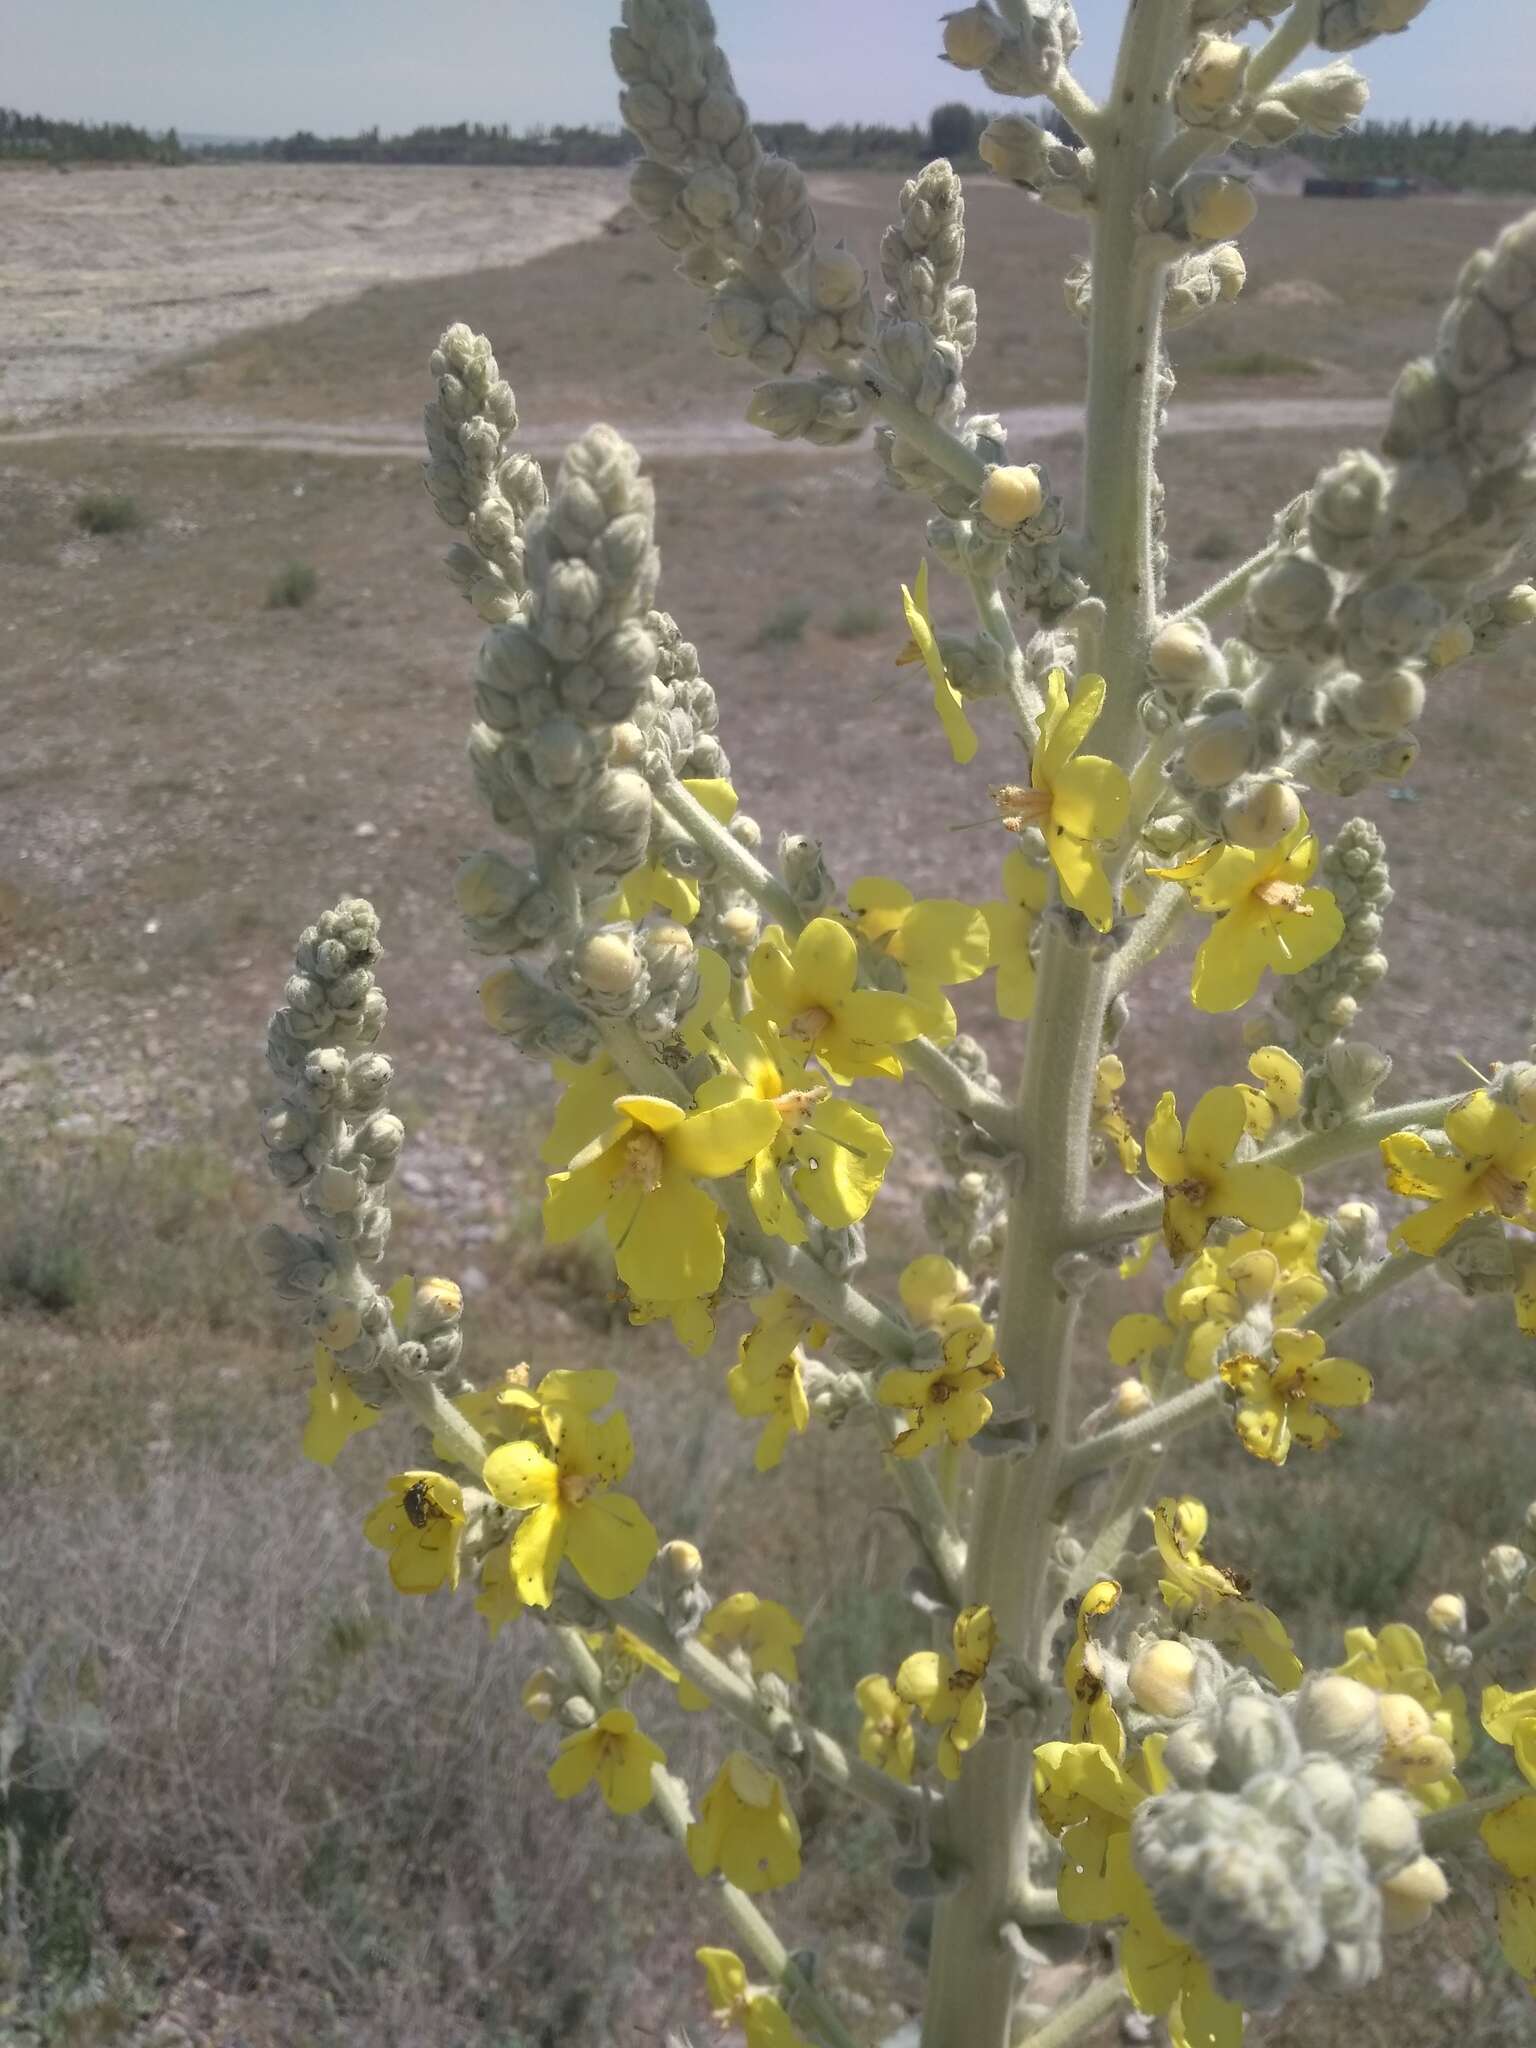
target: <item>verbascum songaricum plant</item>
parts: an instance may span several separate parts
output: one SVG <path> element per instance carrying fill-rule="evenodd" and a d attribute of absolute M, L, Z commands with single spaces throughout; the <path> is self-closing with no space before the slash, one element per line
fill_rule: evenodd
<path fill-rule="evenodd" d="M 658 605 L 652 487 L 632 446 L 605 425 L 574 442 L 551 484 L 515 445 L 518 413 L 486 339 L 452 325 L 431 360 L 427 486 L 459 539 L 448 567 L 485 626 L 468 751 L 477 789 L 509 843 L 466 861 L 456 888 L 490 1026 L 551 1071 L 561 1093 L 545 1145 L 548 1238 L 605 1232 L 632 1321 L 666 1320 L 743 1423 L 764 1473 L 823 1427 L 893 1487 L 914 1544 L 910 1654 L 859 1681 L 851 1745 L 813 1724 L 797 1693 L 802 1624 L 766 1590 L 706 1591 L 706 1560 L 625 1487 L 634 1446 L 608 1370 L 470 1372 L 454 1283 L 378 1283 L 402 1124 L 388 1109 L 374 911 L 344 900 L 304 932 L 268 1049 L 283 1094 L 264 1135 L 306 1229 L 266 1233 L 265 1260 L 316 1340 L 307 1453 L 325 1463 L 393 1403 L 420 1427 L 363 1528 L 401 1593 L 470 1596 L 491 1630 L 542 1631 L 548 1659 L 525 1690 L 556 1795 L 659 1816 L 735 1943 L 701 1948 L 700 2002 L 759 2048 L 849 2048 L 859 2037 L 802 1952 L 789 1956 L 758 1901 L 800 1875 L 799 1801 L 808 1776 L 882 1816 L 927 1988 L 922 2048 L 1064 2048 L 1128 2000 L 1183 2048 L 1233 2048 L 1249 2015 L 1368 1985 L 1476 1855 L 1492 1865 L 1506 1956 L 1536 1986 L 1536 1694 L 1496 1682 L 1533 1611 L 1530 1533 L 1489 1553 L 1484 1587 L 1435 1599 L 1420 1630 L 1390 1616 L 1346 1635 L 1335 1667 L 1304 1671 L 1282 1620 L 1224 1558 L 1201 1503 L 1158 1484 L 1167 1446 L 1199 1425 L 1262 1486 L 1369 1419 L 1372 1376 L 1342 1333 L 1358 1311 L 1437 1273 L 1467 1291 L 1502 1291 L 1536 1334 L 1536 1065 L 1514 1058 L 1471 1093 L 1380 1104 L 1391 1061 L 1360 1035 L 1360 1009 L 1386 972 L 1387 853 L 1369 822 L 1319 814 L 1414 760 L 1418 718 L 1451 669 L 1536 622 L 1536 216 L 1469 259 L 1428 354 L 1400 373 L 1379 448 L 1347 450 L 1277 516 L 1267 544 L 1193 603 L 1169 610 L 1156 444 L 1175 387 L 1162 336 L 1237 297 L 1255 193 L 1221 156 L 1339 130 L 1367 99 L 1346 53 L 1408 27 L 1425 0 L 1134 0 L 1103 105 L 1072 78 L 1079 28 L 1068 0 L 998 0 L 945 18 L 944 55 L 1000 95 L 1052 101 L 1077 142 L 1009 114 L 986 129 L 980 153 L 998 177 L 1082 219 L 1092 247 L 1065 294 L 1088 333 L 1085 466 L 1075 506 L 962 383 L 977 327 L 959 178 L 940 160 L 903 185 L 874 283 L 854 252 L 823 243 L 801 173 L 759 147 L 703 0 L 627 0 L 612 42 L 624 117 L 642 145 L 631 197 L 702 299 L 709 342 L 757 373 L 747 418 L 776 438 L 837 446 L 871 434 L 885 477 L 927 520 L 891 609 L 892 649 L 933 703 L 925 757 L 969 764 L 997 837 L 970 899 L 918 899 L 898 876 L 833 877 L 810 835 L 767 848 L 740 800 L 697 649 Z M 1144 1047 L 1145 1130 L 1122 1107 L 1137 977 L 1185 946 L 1194 1008 L 1233 1023 L 1213 1085 L 1179 1101 Z M 866 1234 L 897 1174 L 881 1104 L 898 1084 L 932 1095 L 939 1125 L 923 1243 L 888 1296 L 865 1284 Z M 685 1783 L 646 1728 L 663 1687 L 731 1726 L 715 1775 Z M 1018 1049 L 1009 1085 L 957 1024 L 951 993 L 986 974 Z M 1402 1202 L 1388 1237 L 1371 1203 L 1310 1201 L 1305 1177 L 1354 1162 Z M 1089 1291 L 1120 1286 L 1110 1398 L 1078 1324 Z M 1478 1682 L 1482 1724 L 1518 1767 L 1473 1798 L 1461 1786 Z M 1045 2008 L 1041 1966 L 1077 1957 L 1076 1986 Z"/>

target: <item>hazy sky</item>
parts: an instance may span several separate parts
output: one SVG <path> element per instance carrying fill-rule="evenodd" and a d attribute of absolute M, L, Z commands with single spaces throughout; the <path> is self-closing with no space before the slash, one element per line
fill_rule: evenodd
<path fill-rule="evenodd" d="M 388 131 L 462 119 L 508 122 L 516 130 L 538 123 L 601 121 L 615 118 L 605 40 L 618 0 L 174 0 L 0 0 L 0 101 L 62 117 L 129 120 L 152 127 L 234 133 L 349 132 L 376 124 Z M 937 61 L 939 0 L 715 0 L 715 11 L 744 96 L 758 119 L 919 120 L 947 96 L 989 104 L 985 87 Z M 1370 45 L 1358 59 L 1372 81 L 1374 116 L 1469 118 L 1536 126 L 1536 39 L 1533 0 L 1434 0 L 1410 33 Z M 1088 42 L 1077 68 L 1090 89 L 1102 90 L 1109 67 L 1108 28 L 1120 15 L 1114 0 L 1078 0 Z"/>

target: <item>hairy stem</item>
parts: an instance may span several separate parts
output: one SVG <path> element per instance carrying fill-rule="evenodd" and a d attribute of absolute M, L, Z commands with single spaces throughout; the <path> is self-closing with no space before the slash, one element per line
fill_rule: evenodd
<path fill-rule="evenodd" d="M 1107 1976 L 1097 1980 L 1059 2007 L 1039 2026 L 1016 2037 L 1012 2048 L 1068 2048 L 1126 2000 L 1126 1994 L 1118 1976 Z"/>

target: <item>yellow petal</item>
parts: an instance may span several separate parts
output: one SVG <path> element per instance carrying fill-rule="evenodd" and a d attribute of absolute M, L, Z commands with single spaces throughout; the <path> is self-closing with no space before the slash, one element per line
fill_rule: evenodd
<path fill-rule="evenodd" d="M 615 1212 L 610 1209 L 609 1222 L 619 1279 L 642 1299 L 664 1299 L 704 1296 L 714 1293 L 723 1273 L 724 1247 L 720 1213 L 710 1196 L 682 1173 L 667 1168 L 657 1189 L 644 1195 L 626 1228 L 615 1232 Z"/>
<path fill-rule="evenodd" d="M 780 1130 L 780 1115 L 771 1102 L 748 1098 L 695 1112 L 666 1133 L 665 1142 L 668 1159 L 685 1174 L 702 1177 L 722 1177 L 738 1171 L 750 1159 L 773 1143 Z"/>
<path fill-rule="evenodd" d="M 1185 1154 L 1195 1171 L 1205 1177 L 1214 1176 L 1231 1160 L 1244 1133 L 1245 1115 L 1242 1094 L 1237 1087 L 1227 1086 L 1210 1089 L 1201 1098 L 1190 1117 L 1185 1142 Z"/>
<path fill-rule="evenodd" d="M 1104 677 L 1086 676 L 1080 678 L 1069 700 L 1065 672 L 1054 668 L 1047 676 L 1047 701 L 1032 769 L 1036 788 L 1053 788 L 1061 772 L 1086 739 L 1102 709 L 1107 689 Z"/>

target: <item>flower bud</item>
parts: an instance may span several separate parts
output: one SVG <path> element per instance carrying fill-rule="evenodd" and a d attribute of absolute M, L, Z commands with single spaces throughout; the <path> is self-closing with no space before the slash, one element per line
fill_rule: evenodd
<path fill-rule="evenodd" d="M 1004 24 L 988 5 L 978 4 L 944 17 L 943 52 L 946 59 L 957 68 L 979 70 L 991 63 L 1008 37 Z"/>
<path fill-rule="evenodd" d="M 1007 529 L 1018 527 L 1039 513 L 1044 502 L 1044 492 L 1038 468 L 1033 465 L 1007 465 L 992 468 L 987 473 L 982 486 L 979 503 L 981 514 L 995 525 Z"/>
<path fill-rule="evenodd" d="M 1234 781 L 1251 765 L 1257 729 L 1246 712 L 1234 709 L 1198 720 L 1188 730 L 1182 751 L 1184 773 L 1199 787 L 1217 789 Z"/>
<path fill-rule="evenodd" d="M 596 1711 L 591 1702 L 580 1694 L 572 1694 L 563 1699 L 558 1705 L 558 1716 L 563 1725 L 575 1731 L 581 1731 L 592 1727 L 597 1719 Z"/>
<path fill-rule="evenodd" d="M 1374 1750 L 1381 1738 L 1381 1721 L 1377 1693 L 1358 1681 L 1331 1672 L 1308 1680 L 1297 1699 L 1296 1718 L 1298 1734 L 1305 1748 L 1322 1749 L 1343 1757 L 1354 1757 Z"/>
<path fill-rule="evenodd" d="M 1203 38 L 1183 64 L 1174 84 L 1174 104 L 1181 118 L 1192 125 L 1207 125 L 1237 102 L 1242 93 L 1246 69 L 1252 53 L 1247 45 L 1217 35 Z"/>
<path fill-rule="evenodd" d="M 1287 783 L 1271 781 L 1258 784 L 1230 799 L 1221 811 L 1222 834 L 1229 843 L 1257 852 L 1273 846 L 1295 826 L 1300 816 L 1300 803 L 1293 788 Z"/>
<path fill-rule="evenodd" d="M 1216 173 L 1196 173 L 1182 181 L 1178 194 L 1189 233 L 1196 240 L 1206 242 L 1232 240 L 1250 225 L 1257 212 L 1257 202 L 1246 180 Z"/>
<path fill-rule="evenodd" d="M 697 1547 L 683 1539 L 673 1539 L 661 1547 L 656 1557 L 656 1569 L 665 1589 L 670 1592 L 690 1588 L 698 1583 L 703 1574 L 703 1558 Z"/>
<path fill-rule="evenodd" d="M 1428 1784 L 1443 1778 L 1453 1772 L 1455 1759 L 1449 1744 L 1435 1732 L 1428 1711 L 1409 1695 L 1390 1693 L 1380 1696 L 1379 1706 L 1385 1741 L 1380 1761 L 1381 1773 L 1397 1783 L 1410 1786 Z"/>
<path fill-rule="evenodd" d="M 1357 1840 L 1373 1874 L 1404 1866 L 1418 1854 L 1421 1840 L 1417 1812 L 1404 1795 L 1393 1790 L 1379 1788 L 1369 1792 L 1361 1805 Z"/>
<path fill-rule="evenodd" d="M 1153 673 L 1166 688 L 1200 695 L 1227 686 L 1228 676 L 1225 660 L 1205 626 L 1195 621 L 1171 620 L 1162 626 L 1152 640 L 1149 650 L 1149 664 Z"/>
<path fill-rule="evenodd" d="M 1277 88 L 1276 95 L 1310 132 L 1332 138 L 1360 117 L 1369 99 L 1369 87 L 1364 77 L 1349 62 L 1341 61 L 1294 75 Z"/>
<path fill-rule="evenodd" d="M 1342 716 L 1352 729 L 1369 737 L 1385 737 L 1418 720 L 1424 708 L 1425 692 L 1423 682 L 1413 670 L 1401 668 L 1374 675 L 1350 677 L 1340 687 L 1334 699 Z"/>
<path fill-rule="evenodd" d="M 434 1277 L 423 1280 L 416 1286 L 406 1324 L 406 1336 L 416 1340 L 423 1340 L 456 1322 L 463 1314 L 463 1295 L 457 1284 L 446 1278 Z"/>
<path fill-rule="evenodd" d="M 1475 646 L 1475 637 L 1472 627 L 1464 620 L 1457 620 L 1449 623 L 1436 635 L 1428 650 L 1428 661 L 1437 671 L 1450 667 L 1470 656 Z"/>
<path fill-rule="evenodd" d="M 1195 1700 L 1194 1682 L 1197 1668 L 1196 1658 L 1186 1644 L 1170 1639 L 1152 1644 L 1137 1656 L 1130 1666 L 1128 1681 L 1132 1697 L 1145 1712 L 1162 1717 L 1177 1717 L 1189 1712 Z"/>
<path fill-rule="evenodd" d="M 1127 1379 L 1118 1384 L 1113 1397 L 1113 1404 L 1117 1420 L 1130 1420 L 1150 1409 L 1153 1404 L 1153 1397 L 1145 1385 L 1137 1379 Z"/>
<path fill-rule="evenodd" d="M 525 1682 L 521 1694 L 521 1703 L 527 1713 L 539 1724 L 547 1723 L 557 1710 L 560 1698 L 561 1683 L 557 1673 L 546 1667 L 541 1667 L 533 1672 Z"/>
<path fill-rule="evenodd" d="M 1426 1922 L 1434 1909 L 1448 1897 L 1449 1885 L 1441 1868 L 1431 1857 L 1421 1855 L 1382 1883 L 1383 1929 L 1389 1935 L 1410 1931 Z"/>
<path fill-rule="evenodd" d="M 817 256 L 811 266 L 810 278 L 812 302 L 821 310 L 842 311 L 854 305 L 865 291 L 866 275 L 863 263 L 840 241 L 829 254 Z"/>
<path fill-rule="evenodd" d="M 577 948 L 575 955 L 576 970 L 586 985 L 596 993 L 618 995 L 633 987 L 642 972 L 642 961 L 632 933 L 625 930 L 606 930 L 587 936 Z"/>
<path fill-rule="evenodd" d="M 1466 1601 L 1460 1594 L 1447 1592 L 1433 1597 L 1425 1611 L 1425 1618 L 1431 1630 L 1438 1634 L 1455 1637 L 1463 1635 L 1467 1630 L 1468 1616 Z"/>

